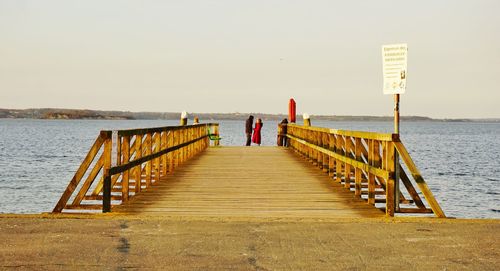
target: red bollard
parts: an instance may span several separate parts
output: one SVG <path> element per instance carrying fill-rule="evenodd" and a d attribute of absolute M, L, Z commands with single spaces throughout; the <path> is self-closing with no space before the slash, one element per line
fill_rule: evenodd
<path fill-rule="evenodd" d="M 292 97 L 289 101 L 289 117 L 290 123 L 295 123 L 296 121 L 296 103 L 294 99 Z"/>

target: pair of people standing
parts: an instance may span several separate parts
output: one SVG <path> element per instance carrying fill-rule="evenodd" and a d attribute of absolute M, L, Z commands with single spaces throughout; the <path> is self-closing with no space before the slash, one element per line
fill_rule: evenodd
<path fill-rule="evenodd" d="M 246 146 L 250 146 L 252 142 L 259 145 L 260 147 L 261 141 L 261 131 L 263 124 L 261 118 L 257 119 L 256 123 L 255 124 L 255 128 L 253 128 L 253 120 L 254 118 L 251 114 L 248 119 L 247 118 L 245 127 L 246 139 Z M 252 129 L 253 131 L 253 137 L 252 134 Z"/>

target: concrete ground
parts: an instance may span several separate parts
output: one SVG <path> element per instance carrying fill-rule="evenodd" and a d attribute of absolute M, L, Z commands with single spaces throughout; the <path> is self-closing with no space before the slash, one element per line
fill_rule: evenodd
<path fill-rule="evenodd" d="M 330 220 L 270 219 L 224 219 L 168 217 L 104 215 L 86 216 L 43 215 L 1 215 L 0 220 L 0 270 L 18 269 L 25 270 L 231 270 L 479 270 L 500 270 L 500 220 L 413 219 L 334 219 Z"/>

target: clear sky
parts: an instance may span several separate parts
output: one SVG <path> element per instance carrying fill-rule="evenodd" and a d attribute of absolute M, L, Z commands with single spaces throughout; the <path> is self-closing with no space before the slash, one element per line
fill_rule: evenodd
<path fill-rule="evenodd" d="M 135 111 L 246 112 L 285 113 L 290 96 L 296 98 L 298 112 L 334 115 L 392 115 L 393 96 L 382 94 L 382 65 L 381 48 L 383 44 L 408 43 L 408 92 L 401 97 L 401 115 L 417 115 L 441 118 L 500 118 L 500 0 L 356 1 L 236 1 L 232 0 L 204 1 L 72 1 L 0 0 L 0 108 L 29 108 L 48 107 Z"/>

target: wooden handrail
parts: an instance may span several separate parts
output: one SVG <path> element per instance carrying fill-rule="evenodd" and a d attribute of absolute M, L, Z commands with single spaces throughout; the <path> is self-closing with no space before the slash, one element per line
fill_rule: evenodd
<path fill-rule="evenodd" d="M 311 126 L 307 126 L 308 130 L 313 131 L 322 132 L 331 134 L 361 138 L 378 140 L 381 141 L 392 141 L 400 137 L 398 134 L 380 133 L 361 131 L 342 130 L 336 129 L 327 128 Z M 291 123 L 286 126 L 290 127 L 307 127 L 303 126 Z"/>
<path fill-rule="evenodd" d="M 127 136 L 125 135 L 131 136 L 141 134 L 154 133 L 161 132 L 167 130 L 171 131 L 182 130 L 186 129 L 186 127 L 190 127 L 194 128 L 201 127 L 211 127 L 215 126 L 217 127 L 220 125 L 217 123 L 200 123 L 202 124 L 197 124 L 186 126 L 175 126 L 155 127 L 149 128 L 129 129 L 119 130 L 117 131 L 119 136 Z M 106 131 L 109 132 L 111 131 Z"/>
<path fill-rule="evenodd" d="M 210 144 L 207 131 L 211 128 L 218 132 L 218 123 L 213 123 L 182 126 L 173 126 L 112 131 L 101 131 L 98 137 L 64 192 L 53 211 L 55 214 L 66 210 L 101 210 L 105 212 L 111 211 L 112 205 L 121 204 L 158 182 L 168 174 L 172 173 L 176 167 L 206 149 Z M 79 182 L 86 176 L 84 183 Z M 212 142 L 213 146 L 219 142 Z M 71 204 L 67 203 L 72 199 Z"/>
<path fill-rule="evenodd" d="M 394 216 L 395 212 L 406 213 L 433 213 L 439 217 L 446 217 L 397 134 L 387 134 L 368 132 L 339 130 L 319 127 L 303 126 L 295 124 L 287 124 L 287 135 L 280 134 L 289 138 L 289 146 L 332 177 L 334 181 L 343 184 L 345 188 L 354 190 L 355 196 L 364 197 L 368 204 L 385 203 L 385 211 L 388 216 Z M 424 203 L 404 169 L 396 159 L 396 152 L 400 155 L 425 199 L 430 206 L 430 210 Z M 404 194 L 397 190 L 396 167 L 399 169 L 401 181 L 406 189 L 407 194 L 411 199 L 407 199 Z M 416 208 L 397 207 L 397 200 L 401 204 L 415 204 Z M 385 198 L 375 197 L 383 192 Z M 278 133 L 283 130 L 279 124 Z"/>

